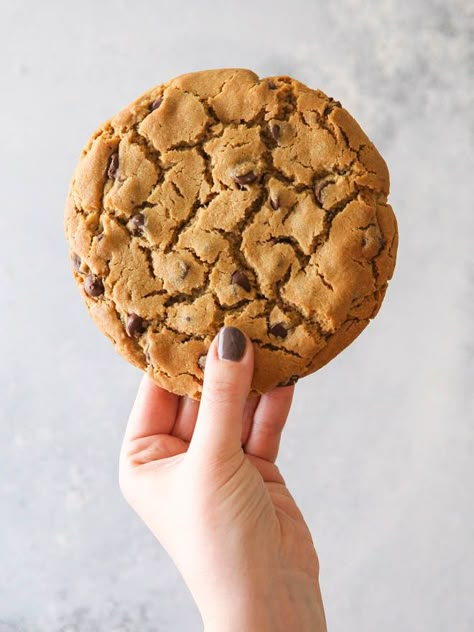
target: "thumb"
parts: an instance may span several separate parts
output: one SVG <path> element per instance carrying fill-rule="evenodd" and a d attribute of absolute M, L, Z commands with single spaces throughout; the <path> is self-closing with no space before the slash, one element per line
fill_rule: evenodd
<path fill-rule="evenodd" d="M 214 460 L 234 454 L 241 449 L 241 436 L 244 407 L 249 393 L 253 374 L 254 358 L 252 345 L 248 337 L 236 327 L 223 327 L 212 342 L 207 355 L 204 376 L 202 395 L 192 440 L 187 455 L 198 455 L 196 457 Z"/>

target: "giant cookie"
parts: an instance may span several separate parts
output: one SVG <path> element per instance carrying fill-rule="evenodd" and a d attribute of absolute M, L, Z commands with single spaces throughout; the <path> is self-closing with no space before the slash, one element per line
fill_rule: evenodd
<path fill-rule="evenodd" d="M 252 390 L 261 393 L 316 371 L 352 342 L 378 312 L 394 268 L 397 246 L 397 224 L 388 200 L 389 176 L 384 160 L 353 118 L 337 101 L 285 75 L 260 79 L 248 69 L 220 69 L 187 74 L 153 88 L 100 127 L 85 146 L 70 187 L 64 216 L 74 275 L 92 319 L 127 360 L 146 371 L 156 383 L 177 394 L 200 398 L 206 353 L 212 339 L 223 325 L 234 325 L 245 331 L 253 342 L 256 357 Z"/>

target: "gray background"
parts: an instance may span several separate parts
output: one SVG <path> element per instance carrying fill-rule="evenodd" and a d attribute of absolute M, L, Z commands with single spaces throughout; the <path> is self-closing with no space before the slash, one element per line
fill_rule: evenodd
<path fill-rule="evenodd" d="M 200 617 L 171 561 L 122 499 L 117 484 L 117 457 L 126 419 L 140 376 L 118 356 L 88 318 L 70 275 L 61 218 L 68 182 L 83 144 L 96 125 L 154 84 L 190 70 L 230 66 L 251 67 L 261 74 L 288 73 L 340 100 L 358 119 L 389 163 L 392 185 L 391 200 L 400 222 L 399 264 L 378 318 L 349 350 L 320 372 L 300 382 L 281 450 L 280 465 L 311 529 L 321 558 L 321 581 L 330 631 L 470 631 L 474 630 L 473 379 L 473 209 L 469 186 L 473 180 L 473 14 L 470 1 L 431 2 L 394 0 L 193 2 L 97 1 L 68 2 L 2 1 L 0 18 L 1 136 L 1 289 L 0 558 L 0 632 L 56 632 L 200 630 Z"/>

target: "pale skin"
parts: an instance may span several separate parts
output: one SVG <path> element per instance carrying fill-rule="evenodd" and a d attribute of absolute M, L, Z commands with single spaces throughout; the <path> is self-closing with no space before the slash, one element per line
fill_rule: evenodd
<path fill-rule="evenodd" d="M 142 380 L 127 427 L 120 456 L 120 485 L 124 496 L 169 554 L 182 575 L 200 611 L 206 632 L 275 632 L 292 630 L 318 632 L 327 630 L 319 585 L 319 563 L 309 530 L 275 463 L 282 433 L 291 405 L 294 386 L 280 387 L 260 397 L 249 397 L 254 362 L 252 345 L 246 336 L 245 353 L 240 361 L 219 358 L 217 336 L 208 351 L 201 402 L 179 397 L 158 387 L 146 377 Z"/>

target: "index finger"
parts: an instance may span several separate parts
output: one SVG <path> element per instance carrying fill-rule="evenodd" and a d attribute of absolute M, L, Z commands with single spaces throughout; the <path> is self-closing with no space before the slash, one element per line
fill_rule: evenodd
<path fill-rule="evenodd" d="M 130 441 L 159 434 L 169 434 L 173 428 L 178 408 L 180 397 L 160 387 L 156 384 L 145 374 L 140 383 L 135 401 L 132 408 L 126 428 L 124 441 Z"/>

